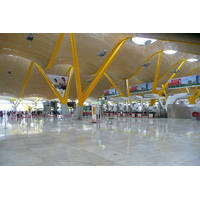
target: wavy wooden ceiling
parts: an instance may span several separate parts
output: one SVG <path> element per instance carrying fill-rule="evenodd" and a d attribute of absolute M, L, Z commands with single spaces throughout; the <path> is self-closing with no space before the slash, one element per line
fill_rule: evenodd
<path fill-rule="evenodd" d="M 154 39 L 161 39 L 154 43 L 143 46 L 139 46 L 128 40 L 126 42 L 111 64 L 106 72 L 111 78 L 115 82 L 119 81 L 117 86 L 124 92 L 124 85 L 123 80 L 129 77 L 153 54 L 170 46 L 181 53 L 174 55 L 162 54 L 160 71 L 159 76 L 165 73 L 169 67 L 181 60 L 189 58 L 194 54 L 198 56 L 200 53 L 200 38 L 199 34 L 152 33 L 136 33 L 76 33 L 75 35 L 78 58 L 81 76 L 82 88 L 86 88 L 88 84 L 87 80 L 95 77 L 91 75 L 97 71 L 106 57 L 115 45 L 124 38 L 136 36 L 141 37 L 146 37 Z M 19 98 L 30 63 L 33 61 L 38 64 L 44 69 L 48 64 L 58 39 L 59 33 L 34 33 L 34 38 L 31 42 L 26 40 L 27 33 L 0 33 L 0 97 L 6 96 Z M 70 39 L 70 35 L 66 32 L 60 47 L 55 59 L 51 67 L 43 71 L 54 74 L 64 75 L 69 68 L 73 63 Z M 33 67 L 30 78 L 24 93 L 24 98 L 33 97 L 39 97 L 51 99 L 54 94 L 36 67 Z M 158 55 L 156 55 L 150 60 L 151 64 L 147 67 L 144 67 L 137 75 L 129 80 L 129 85 L 133 85 L 139 81 L 142 83 L 152 82 L 154 79 Z M 98 84 L 90 96 L 96 98 L 102 95 L 104 90 L 111 88 L 110 82 L 104 76 Z M 200 66 L 199 62 L 193 63 L 186 62 L 175 77 L 181 77 L 185 76 L 192 70 Z M 69 99 L 77 99 L 75 80 L 73 75 Z M 165 83 L 172 74 L 170 72 L 158 81 L 158 87 Z M 104 50 L 105 49 L 108 51 L 104 57 L 97 56 L 97 53 Z M 200 68 L 199 68 L 190 75 L 200 74 Z M 12 75 L 6 72 L 11 69 Z M 173 68 L 176 69 L 178 65 Z M 176 92 L 180 92 L 178 89 Z"/>

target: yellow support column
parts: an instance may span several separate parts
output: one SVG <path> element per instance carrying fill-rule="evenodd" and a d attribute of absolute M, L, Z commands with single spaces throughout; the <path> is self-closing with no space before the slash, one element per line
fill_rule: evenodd
<path fill-rule="evenodd" d="M 191 97 L 190 98 L 190 103 L 188 104 L 194 104 L 194 102 L 196 99 L 197 92 L 198 88 L 198 86 L 196 86 L 196 88 L 195 86 Z M 194 101 L 194 99 L 195 99 L 195 100 Z"/>
<path fill-rule="evenodd" d="M 186 89 L 187 93 L 190 93 L 188 86 Z"/>
<path fill-rule="evenodd" d="M 179 61 L 172 66 L 163 74 L 158 78 L 158 81 L 161 79 L 168 73 L 178 64 L 184 61 L 185 60 L 181 60 Z"/>
<path fill-rule="evenodd" d="M 158 57 L 156 69 L 154 80 L 153 86 L 152 89 L 152 93 L 158 93 L 158 91 L 156 90 L 158 79 L 160 68 L 160 64 L 161 60 L 162 52 L 159 52 Z M 155 104 L 155 99 L 151 99 L 150 102 L 150 106 L 153 106 L 154 102 Z"/>
<path fill-rule="evenodd" d="M 159 90 L 158 94 L 161 95 L 163 91 L 167 88 L 168 84 L 168 81 L 167 81 L 160 91 Z M 186 61 L 187 60 L 183 60 L 182 62 L 176 70 L 182 69 L 181 68 Z M 176 73 L 175 73 L 167 80 L 173 79 L 176 75 Z"/>
<path fill-rule="evenodd" d="M 188 76 L 194 72 L 196 70 L 200 68 L 200 67 L 198 67 L 189 72 L 186 76 Z"/>
<path fill-rule="evenodd" d="M 152 89 L 152 93 L 157 93 L 156 87 L 157 87 L 158 78 L 160 69 L 160 65 L 162 53 L 161 51 L 158 56 L 157 67 L 156 66 L 156 71 L 154 79 L 154 81 Z"/>
<path fill-rule="evenodd" d="M 100 68 L 99 72 L 92 81 L 86 92 L 84 93 L 83 98 L 83 102 L 87 99 L 99 81 L 104 74 L 107 69 L 113 60 L 124 44 L 127 39 L 124 39 L 118 43 L 110 53 L 107 58 L 106 58 L 102 64 L 102 66 Z"/>
<path fill-rule="evenodd" d="M 89 74 L 87 75 L 96 75 L 101 72 L 103 64 L 104 63 L 108 62 L 109 58 L 110 60 L 110 55 L 114 54 L 115 51 L 117 47 L 120 43 L 124 41 L 124 42 L 129 39 L 133 37 L 128 37 L 123 39 L 122 39 L 111 51 L 107 57 L 105 59 L 101 66 L 95 73 Z"/>
<path fill-rule="evenodd" d="M 165 97 L 165 101 L 168 97 L 168 96 L 165 89 L 164 92 L 163 90 Z M 163 83 L 162 86 L 163 88 Z"/>
<path fill-rule="evenodd" d="M 129 84 L 129 80 L 127 78 L 126 81 L 126 93 L 129 98 L 130 95 Z"/>
<path fill-rule="evenodd" d="M 72 48 L 72 52 L 74 65 L 74 69 L 76 82 L 77 95 L 78 99 L 78 104 L 79 106 L 83 106 L 84 100 L 83 101 L 82 91 L 82 87 L 79 68 L 78 61 L 78 59 L 76 47 L 75 37 L 73 33 L 70 33 L 71 44 Z"/>
<path fill-rule="evenodd" d="M 190 104 L 194 104 L 194 103 L 196 100 L 200 95 L 200 91 L 194 96 L 196 97 L 194 97 L 190 100 Z"/>
<path fill-rule="evenodd" d="M 181 88 L 177 88 L 182 92 L 180 93 L 184 93 L 184 92 Z"/>
<path fill-rule="evenodd" d="M 64 97 L 63 102 L 65 104 L 66 104 L 69 96 L 70 89 L 72 78 L 73 73 L 74 69 L 75 68 L 71 67 L 69 74 L 68 84 L 67 85 Z"/>
<path fill-rule="evenodd" d="M 71 66 L 67 71 L 64 76 L 67 76 L 71 71 L 71 69 L 75 66 Z"/>
<path fill-rule="evenodd" d="M 53 52 L 49 62 L 46 68 L 44 69 L 49 69 L 51 66 L 56 56 L 60 46 L 62 42 L 62 40 L 65 34 L 64 33 L 60 33 L 60 34 L 57 41 L 56 45 Z"/>
<path fill-rule="evenodd" d="M 50 79 L 49 79 L 45 73 L 39 65 L 35 63 L 36 66 L 46 81 L 56 96 L 63 104 L 63 99 L 61 95 L 54 86 Z"/>
<path fill-rule="evenodd" d="M 145 63 L 149 62 L 151 58 L 160 53 L 162 53 L 162 51 L 157 51 L 159 52 L 156 52 L 149 57 L 145 62 Z M 141 66 L 135 71 L 137 72 L 133 72 L 135 73 L 128 78 L 127 79 L 133 78 L 142 68 L 143 70 L 143 66 Z"/>
<path fill-rule="evenodd" d="M 22 98 L 27 84 L 28 82 L 29 77 L 34 63 L 33 60 L 30 64 L 27 74 L 25 78 L 25 79 L 22 89 L 21 93 L 19 98 Z"/>
<path fill-rule="evenodd" d="M 104 74 L 106 77 L 110 82 L 115 89 L 119 92 L 120 96 L 124 97 L 125 96 L 122 92 L 116 85 L 109 76 L 105 73 Z"/>

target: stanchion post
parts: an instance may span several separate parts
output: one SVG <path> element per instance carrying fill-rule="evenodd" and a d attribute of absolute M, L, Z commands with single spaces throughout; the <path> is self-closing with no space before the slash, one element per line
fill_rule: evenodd
<path fill-rule="evenodd" d="M 6 119 L 8 118 L 5 118 L 5 125 L 4 129 L 8 129 L 6 125 Z"/>

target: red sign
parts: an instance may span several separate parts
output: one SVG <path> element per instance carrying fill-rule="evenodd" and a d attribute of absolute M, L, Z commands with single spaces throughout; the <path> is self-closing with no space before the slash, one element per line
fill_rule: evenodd
<path fill-rule="evenodd" d="M 130 91 L 139 90 L 137 88 L 137 84 L 136 86 L 132 86 L 130 87 Z"/>
<path fill-rule="evenodd" d="M 181 84 L 181 79 L 175 79 L 171 80 L 171 84 L 170 82 L 169 85 L 174 85 Z"/>

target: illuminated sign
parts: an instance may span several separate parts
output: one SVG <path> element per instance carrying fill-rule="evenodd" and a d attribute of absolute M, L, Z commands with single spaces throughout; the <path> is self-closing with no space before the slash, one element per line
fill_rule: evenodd
<path fill-rule="evenodd" d="M 153 82 L 149 83 L 147 83 L 136 85 L 130 86 L 129 91 L 130 89 L 130 94 L 144 92 L 152 91 L 152 88 Z"/>
<path fill-rule="evenodd" d="M 200 85 L 200 75 L 192 75 L 194 76 L 180 77 L 182 78 L 170 79 L 168 82 L 168 88 L 171 89 L 181 88 L 188 87 L 194 87 Z"/>
<path fill-rule="evenodd" d="M 119 94 L 117 90 L 115 89 L 110 89 L 108 90 L 104 90 L 104 96 L 118 96 Z"/>

